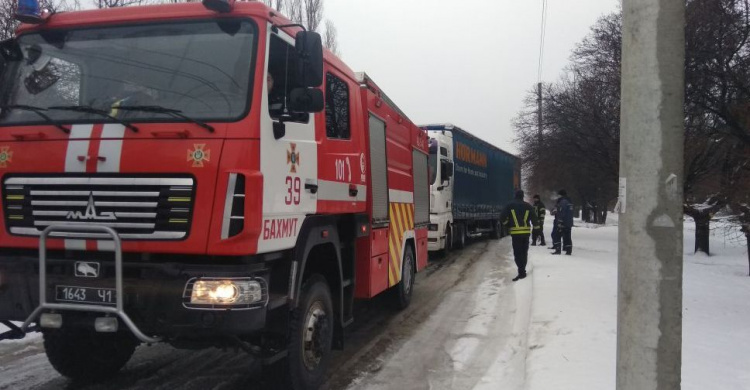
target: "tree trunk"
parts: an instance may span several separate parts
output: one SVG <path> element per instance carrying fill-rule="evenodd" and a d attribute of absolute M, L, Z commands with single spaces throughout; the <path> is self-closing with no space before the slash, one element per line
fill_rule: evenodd
<path fill-rule="evenodd" d="M 582 213 L 581 212 L 581 217 L 582 221 L 587 223 L 590 222 L 590 210 L 587 203 L 584 202 L 581 207 Z"/>
<path fill-rule="evenodd" d="M 697 213 L 693 216 L 695 223 L 696 227 L 695 238 L 695 253 L 699 252 L 703 252 L 707 255 L 711 253 L 709 252 L 710 222 L 711 218 L 710 214 L 704 213 Z"/>
<path fill-rule="evenodd" d="M 749 232 L 745 233 L 747 248 L 748 261 L 749 269 L 749 277 L 750 275 L 750 231 L 747 231 Z"/>

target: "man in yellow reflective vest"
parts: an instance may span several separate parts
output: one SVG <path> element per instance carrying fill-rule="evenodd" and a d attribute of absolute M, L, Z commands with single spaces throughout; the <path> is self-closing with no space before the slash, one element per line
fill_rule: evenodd
<path fill-rule="evenodd" d="M 529 244 L 529 240 L 532 230 L 532 226 L 536 226 L 539 224 L 536 213 L 531 205 L 524 201 L 524 192 L 521 190 L 517 190 L 514 196 L 514 200 L 506 206 L 501 215 L 501 220 L 506 227 L 508 227 L 512 240 L 514 259 L 518 269 L 518 274 L 513 280 L 514 282 L 526 277 L 526 268 L 528 256 Z"/>
<path fill-rule="evenodd" d="M 543 229 L 544 221 L 546 214 L 546 209 L 544 203 L 540 199 L 540 195 L 536 194 L 533 198 L 533 207 L 536 213 L 537 218 L 539 223 L 538 225 L 534 225 L 532 235 L 531 245 L 536 246 L 538 238 L 540 241 L 539 245 L 544 246 L 546 245 Z"/>

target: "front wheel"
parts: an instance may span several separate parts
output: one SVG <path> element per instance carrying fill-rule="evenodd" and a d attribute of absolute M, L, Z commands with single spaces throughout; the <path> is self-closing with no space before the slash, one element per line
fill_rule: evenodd
<path fill-rule="evenodd" d="M 43 330 L 43 335 L 45 351 L 49 361 L 56 371 L 62 375 L 76 381 L 88 382 L 104 380 L 113 376 L 128 362 L 139 343 L 129 334 L 119 333 L 100 333 L 86 329 L 64 329 Z"/>
<path fill-rule="evenodd" d="M 465 248 L 466 244 L 466 226 L 462 224 L 459 224 L 456 230 L 457 230 L 457 238 L 458 240 L 456 246 L 459 250 Z"/>
<path fill-rule="evenodd" d="M 321 385 L 330 362 L 335 314 L 334 314 L 330 290 L 325 278 L 320 275 L 312 275 L 303 285 L 299 303 L 296 309 L 291 312 L 289 328 L 288 357 L 263 370 L 266 378 L 266 388 L 281 389 L 304 390 L 316 389 Z"/>
<path fill-rule="evenodd" d="M 454 240 L 451 226 L 449 224 L 446 228 L 446 232 L 444 246 L 442 250 L 440 250 L 439 255 L 442 256 L 447 256 L 450 251 L 452 250 L 453 246 L 453 240 Z"/>
<path fill-rule="evenodd" d="M 502 226 L 499 220 L 495 221 L 493 221 L 493 229 L 491 234 L 491 238 L 494 239 L 499 239 L 503 237 L 503 235 Z"/>

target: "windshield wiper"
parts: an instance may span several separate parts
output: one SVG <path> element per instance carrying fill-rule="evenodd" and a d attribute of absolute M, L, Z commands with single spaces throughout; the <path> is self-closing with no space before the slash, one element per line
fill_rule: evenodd
<path fill-rule="evenodd" d="M 61 130 L 65 133 L 69 134 L 71 130 L 58 123 L 53 123 L 54 121 L 47 115 L 43 112 L 47 110 L 40 107 L 31 106 L 27 105 L 1 105 L 0 109 L 5 110 L 12 110 L 14 109 L 28 111 L 32 112 L 43 118 L 45 120 L 51 125 Z"/>
<path fill-rule="evenodd" d="M 161 113 L 170 115 L 174 117 L 180 118 L 197 125 L 207 130 L 212 133 L 216 130 L 211 126 L 203 122 L 187 116 L 183 114 L 181 110 L 167 108 L 161 106 L 149 105 L 147 106 L 121 106 L 117 107 L 118 110 L 129 111 L 136 111 L 152 113 Z"/>
<path fill-rule="evenodd" d="M 113 121 L 123 125 L 134 132 L 138 133 L 138 128 L 135 126 L 129 123 L 109 114 L 106 110 L 98 109 L 90 106 L 79 105 L 75 106 L 54 106 L 47 108 L 50 110 L 60 110 L 77 112 L 94 114 L 102 116 L 108 118 Z"/>

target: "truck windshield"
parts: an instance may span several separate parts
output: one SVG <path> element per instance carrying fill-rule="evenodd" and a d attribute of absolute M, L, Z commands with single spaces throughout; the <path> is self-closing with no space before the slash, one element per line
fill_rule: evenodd
<path fill-rule="evenodd" d="M 428 159 L 429 169 L 429 184 L 432 185 L 435 183 L 437 175 L 437 167 L 438 155 L 437 157 L 438 147 L 436 139 L 430 139 L 429 144 L 429 155 Z"/>
<path fill-rule="evenodd" d="M 208 121 L 237 120 L 247 111 L 255 46 L 255 28 L 253 22 L 242 20 L 224 20 L 90 28 L 75 30 L 51 30 L 20 35 L 18 45 L 22 58 L 9 62 L 0 76 L 0 125 L 20 125 L 56 122 L 107 122 L 115 118 L 130 121 L 168 121 L 199 120 Z M 177 110 L 185 117 L 181 119 L 161 110 L 118 110 L 118 108 L 151 106 Z M 43 110 L 48 120 L 31 110 L 17 108 L 28 105 Z M 87 108 L 79 110 L 45 109 L 62 106 Z M 90 108 L 109 113 L 110 117 L 92 114 Z"/>

